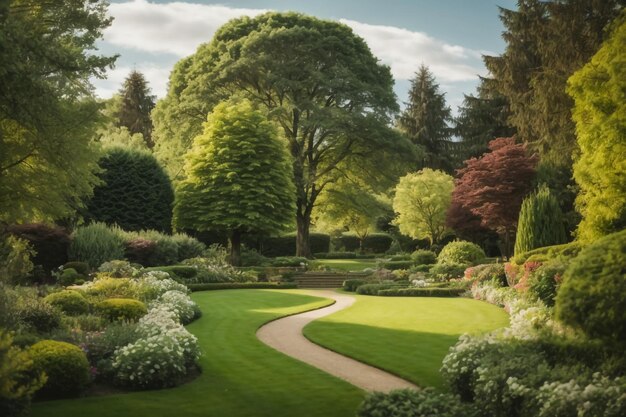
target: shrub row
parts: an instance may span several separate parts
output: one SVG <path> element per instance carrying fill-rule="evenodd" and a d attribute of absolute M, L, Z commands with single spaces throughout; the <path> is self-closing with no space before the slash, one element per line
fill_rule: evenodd
<path fill-rule="evenodd" d="M 357 258 L 357 256 L 355 252 L 323 252 L 321 253 L 316 253 L 315 252 L 314 257 L 318 259 L 353 259 Z"/>
<path fill-rule="evenodd" d="M 467 290 L 463 288 L 448 288 L 427 287 L 423 288 L 395 288 L 379 290 L 377 295 L 382 296 L 393 296 L 416 297 L 456 297 L 464 293 Z"/>
<path fill-rule="evenodd" d="M 217 283 L 195 284 L 188 284 L 187 286 L 192 292 L 203 291 L 234 289 L 277 289 L 275 288 L 284 289 L 294 289 L 298 288 L 297 283 L 270 283 L 252 282 L 250 283 Z"/>
<path fill-rule="evenodd" d="M 401 288 L 406 288 L 406 284 L 386 283 L 379 284 L 367 284 L 358 286 L 355 293 L 362 295 L 378 295 L 378 292 L 382 290 Z"/>
<path fill-rule="evenodd" d="M 343 290 L 351 292 L 355 292 L 358 288 L 358 287 L 367 283 L 367 281 L 362 279 L 350 279 L 344 281 L 342 287 Z"/>
<path fill-rule="evenodd" d="M 522 265 L 527 262 L 533 261 L 534 262 L 541 262 L 561 258 L 564 260 L 576 257 L 583 247 L 579 242 L 570 242 L 570 243 L 559 245 L 549 246 L 536 249 L 514 256 L 511 260 L 511 262 L 517 265 Z"/>

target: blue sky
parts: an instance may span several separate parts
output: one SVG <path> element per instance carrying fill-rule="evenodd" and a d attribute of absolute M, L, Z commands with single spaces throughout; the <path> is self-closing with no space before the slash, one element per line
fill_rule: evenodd
<path fill-rule="evenodd" d="M 161 98 L 165 93 L 169 74 L 175 62 L 194 52 L 199 44 L 210 41 L 214 31 L 231 18 L 246 15 L 252 16 L 269 10 L 302 12 L 326 19 L 336 20 L 348 25 L 369 44 L 371 50 L 382 62 L 390 66 L 396 82 L 395 90 L 400 102 L 406 102 L 410 79 L 421 63 L 428 65 L 434 73 L 454 112 L 463 99 L 463 93 L 473 93 L 479 76 L 486 74 L 480 55 L 503 52 L 504 44 L 501 35 L 503 28 L 498 16 L 498 7 L 515 8 L 515 0 L 280 0 L 225 0 L 218 2 L 203 0 L 184 1 L 152 0 L 111 1 L 109 12 L 115 19 L 111 27 L 106 30 L 99 46 L 101 52 L 120 54 L 116 68 L 109 72 L 108 80 L 95 80 L 96 92 L 101 97 L 109 97 L 120 88 L 124 78 L 133 67 L 145 74 L 155 94 Z"/>

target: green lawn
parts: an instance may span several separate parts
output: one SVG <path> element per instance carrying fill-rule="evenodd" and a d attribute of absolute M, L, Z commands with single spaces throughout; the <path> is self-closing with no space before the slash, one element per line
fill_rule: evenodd
<path fill-rule="evenodd" d="M 450 346 L 455 344 L 460 334 L 483 332 L 506 326 L 508 322 L 508 315 L 501 309 L 487 303 L 464 298 L 388 297 L 362 296 L 356 295 L 357 301 L 352 307 L 316 321 L 305 327 L 304 332 L 306 337 L 328 348 L 381 368 L 405 378 L 421 386 L 433 386 L 441 388 L 443 382 L 439 373 L 442 361 Z"/>
<path fill-rule="evenodd" d="M 203 317 L 188 327 L 199 339 L 204 352 L 201 362 L 203 374 L 193 382 L 173 389 L 38 403 L 33 405 L 32 416 L 37 417 L 106 417 L 161 417 L 186 416 L 245 417 L 257 416 L 286 417 L 298 416 L 343 417 L 352 416 L 363 397 L 363 392 L 349 384 L 316 369 L 276 352 L 256 339 L 255 332 L 260 325 L 277 317 L 326 305 L 330 301 L 303 295 L 297 291 L 253 290 L 230 290 L 193 293 L 193 297 L 204 313 Z"/>
<path fill-rule="evenodd" d="M 313 269 L 320 266 L 327 266 L 333 269 L 341 271 L 361 271 L 367 268 L 375 268 L 376 264 L 376 259 L 319 259 L 311 262 L 310 268 Z"/>

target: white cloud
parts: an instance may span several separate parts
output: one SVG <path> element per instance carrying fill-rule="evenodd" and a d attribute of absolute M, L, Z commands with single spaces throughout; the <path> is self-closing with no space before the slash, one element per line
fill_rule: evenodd
<path fill-rule="evenodd" d="M 440 82 L 455 82 L 476 80 L 479 74 L 483 75 L 485 70 L 480 61 L 481 51 L 472 50 L 458 45 L 451 45 L 420 32 L 416 32 L 392 26 L 372 25 L 346 19 L 340 19 L 341 22 L 351 27 L 354 32 L 365 39 L 373 53 L 384 63 L 390 66 L 395 79 L 410 79 L 422 63 L 428 66 Z"/>
<path fill-rule="evenodd" d="M 155 53 L 167 53 L 182 57 L 194 53 L 199 44 L 210 41 L 215 31 L 230 19 L 245 15 L 254 16 L 267 11 L 262 9 L 233 8 L 224 6 L 177 2 L 158 4 L 149 2 L 145 0 L 135 0 L 130 2 L 120 3 L 114 3 L 109 6 L 109 13 L 115 18 L 111 26 L 104 31 L 104 40 L 118 46 Z"/>

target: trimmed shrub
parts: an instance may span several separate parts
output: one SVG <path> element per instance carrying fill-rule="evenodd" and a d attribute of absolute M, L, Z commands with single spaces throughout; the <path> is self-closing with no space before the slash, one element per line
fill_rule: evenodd
<path fill-rule="evenodd" d="M 357 257 L 356 253 L 352 252 L 323 252 L 321 253 L 316 253 L 315 252 L 314 257 L 318 259 L 353 259 L 357 258 Z"/>
<path fill-rule="evenodd" d="M 125 257 L 131 262 L 140 264 L 144 266 L 148 264 L 153 257 L 157 246 L 156 242 L 141 237 L 137 237 L 126 241 L 125 248 Z"/>
<path fill-rule="evenodd" d="M 103 171 L 99 176 L 103 184 L 95 187 L 93 196 L 87 204 L 87 212 L 85 217 L 90 220 L 110 224 L 116 224 L 125 230 L 136 231 L 146 229 L 165 231 L 171 231 L 172 207 L 174 199 L 174 194 L 169 178 L 154 156 L 147 152 L 117 147 L 108 150 L 100 160 L 99 164 Z"/>
<path fill-rule="evenodd" d="M 384 262 L 380 265 L 384 268 L 390 270 L 396 270 L 407 269 L 411 268 L 414 264 L 412 260 L 408 260 L 406 261 L 390 261 Z"/>
<path fill-rule="evenodd" d="M 350 280 L 345 280 L 343 283 L 342 289 L 346 291 L 353 292 L 355 292 L 359 286 L 366 284 L 367 282 L 366 280 L 358 279 L 348 279 Z"/>
<path fill-rule="evenodd" d="M 430 268 L 429 272 L 435 279 L 442 280 L 446 280 L 459 278 L 463 277 L 467 266 L 463 264 L 453 263 L 438 263 Z"/>
<path fill-rule="evenodd" d="M 255 250 L 246 249 L 248 250 L 242 250 L 241 255 L 241 266 L 243 267 L 258 266 L 262 266 L 270 264 L 270 259 L 264 256 Z"/>
<path fill-rule="evenodd" d="M 544 185 L 524 199 L 519 216 L 515 245 L 515 254 L 520 254 L 536 248 L 561 244 L 567 242 L 564 217 L 557 199 L 551 194 L 550 189 Z"/>
<path fill-rule="evenodd" d="M 183 265 L 173 265 L 171 266 L 167 266 L 146 268 L 142 271 L 148 272 L 153 271 L 160 271 L 165 272 L 169 274 L 171 278 L 179 282 L 184 282 L 192 279 L 196 277 L 199 273 L 199 269 L 195 267 L 191 266 Z"/>
<path fill-rule="evenodd" d="M 367 252 L 377 253 L 385 253 L 390 247 L 394 239 L 390 235 L 383 233 L 372 233 L 366 237 L 363 241 L 363 250 Z"/>
<path fill-rule="evenodd" d="M 556 314 L 558 318 L 567 324 L 580 329 L 593 338 L 598 338 L 613 343 L 626 344 L 626 283 L 626 230 L 603 237 L 580 252 L 580 253 L 571 263 L 564 275 L 563 281 L 556 298 Z"/>
<path fill-rule="evenodd" d="M 271 265 L 275 267 L 300 267 L 308 264 L 308 259 L 304 257 L 299 257 L 293 256 L 289 257 L 283 256 L 285 257 L 278 257 L 271 260 Z"/>
<path fill-rule="evenodd" d="M 377 295 L 382 296 L 394 296 L 417 297 L 457 297 L 467 291 L 465 288 L 450 288 L 425 287 L 421 288 L 397 288 L 381 290 L 378 291 Z"/>
<path fill-rule="evenodd" d="M 437 255 L 433 252 L 429 250 L 418 249 L 410 255 L 415 265 L 428 265 L 435 264 L 437 260 Z"/>
<path fill-rule="evenodd" d="M 360 239 L 356 236 L 352 234 L 342 234 L 337 240 L 335 246 L 342 249 L 347 252 L 355 252 L 359 250 L 361 245 Z"/>
<path fill-rule="evenodd" d="M 91 269 L 95 269 L 103 263 L 115 259 L 122 259 L 124 256 L 125 245 L 121 230 L 116 227 L 109 227 L 104 223 L 93 223 L 89 225 L 77 228 L 72 235 L 72 241 L 69 248 L 69 256 L 71 260 L 87 262 Z"/>
<path fill-rule="evenodd" d="M 462 403 L 458 397 L 447 393 L 441 393 L 432 388 L 426 388 L 419 390 L 412 390 L 408 389 L 396 390 L 386 393 L 377 392 L 368 394 L 363 402 L 357 411 L 357 417 L 456 417 L 474 417 L 479 415 L 471 404 Z"/>
<path fill-rule="evenodd" d="M 34 265 L 41 265 L 46 273 L 48 273 L 64 263 L 67 262 L 68 250 L 70 243 L 70 237 L 67 230 L 58 226 L 38 223 L 33 224 L 15 225 L 9 227 L 7 231 L 13 235 L 26 240 L 30 243 L 36 253 L 32 260 Z"/>
<path fill-rule="evenodd" d="M 222 290 L 235 289 L 277 289 L 275 288 L 284 289 L 294 289 L 298 288 L 297 283 L 281 282 L 251 282 L 245 283 L 209 283 L 191 284 L 187 284 L 188 289 L 193 292 L 200 291 Z"/>
<path fill-rule="evenodd" d="M 407 284 L 387 283 L 381 283 L 379 284 L 365 284 L 357 287 L 356 293 L 362 295 L 378 295 L 378 291 L 397 288 L 405 288 Z"/>
<path fill-rule="evenodd" d="M 52 293 L 45 297 L 43 300 L 58 308 L 65 313 L 69 315 L 78 315 L 87 313 L 89 309 L 89 304 L 86 298 L 79 292 L 71 290 L 63 290 L 63 291 Z"/>
<path fill-rule="evenodd" d="M 81 262 L 73 261 L 72 262 L 68 262 L 63 265 L 63 270 L 65 270 L 69 268 L 73 269 L 79 274 L 85 276 L 89 275 L 90 271 L 91 271 L 88 263 L 84 262 Z"/>
<path fill-rule="evenodd" d="M 152 252 L 147 258 L 143 266 L 149 267 L 154 266 L 171 265 L 176 263 L 179 261 L 178 246 L 175 240 L 172 236 L 153 230 L 146 230 L 139 233 L 139 236 L 144 239 L 154 242 L 156 246 Z"/>
<path fill-rule="evenodd" d="M 48 332 L 58 328 L 61 323 L 61 315 L 59 311 L 51 305 L 42 299 L 31 297 L 20 297 L 17 305 L 19 321 L 28 327 L 42 333 Z"/>
<path fill-rule="evenodd" d="M 471 242 L 463 241 L 454 241 L 447 244 L 438 255 L 437 259 L 437 263 L 442 264 L 447 263 L 451 264 L 476 265 L 484 261 L 486 256 L 481 247 Z"/>
<path fill-rule="evenodd" d="M 188 259 L 202 256 L 206 249 L 206 245 L 195 238 L 183 233 L 177 233 L 172 236 L 172 240 L 177 246 L 178 261 L 180 262 L 186 259 Z"/>
<path fill-rule="evenodd" d="M 550 246 L 535 249 L 524 253 L 518 254 L 511 258 L 511 263 L 521 266 L 528 261 L 541 262 L 549 261 L 558 258 L 564 262 L 577 256 L 583 248 L 584 246 L 577 242 L 571 242 L 566 244 Z"/>
<path fill-rule="evenodd" d="M 56 274 L 57 278 L 57 283 L 63 286 L 69 286 L 77 284 L 79 285 L 83 283 L 87 277 L 78 273 L 75 269 L 71 268 L 64 268 L 63 270 Z"/>
<path fill-rule="evenodd" d="M 47 396 L 71 396 L 80 394 L 90 382 L 90 374 L 88 361 L 82 350 L 76 346 L 68 343 L 50 340 L 44 340 L 34 344 L 29 350 L 36 368 L 46 374 L 47 380 L 40 393 Z"/>
<path fill-rule="evenodd" d="M 143 302 L 134 299 L 116 298 L 110 298 L 97 304 L 96 309 L 101 315 L 112 321 L 119 320 L 136 321 L 148 312 L 146 306 Z"/>
<path fill-rule="evenodd" d="M 539 299 L 545 304 L 550 307 L 554 306 L 558 287 L 563 278 L 567 265 L 560 261 L 556 260 L 542 265 L 531 274 L 529 285 L 529 289 L 530 293 Z"/>

